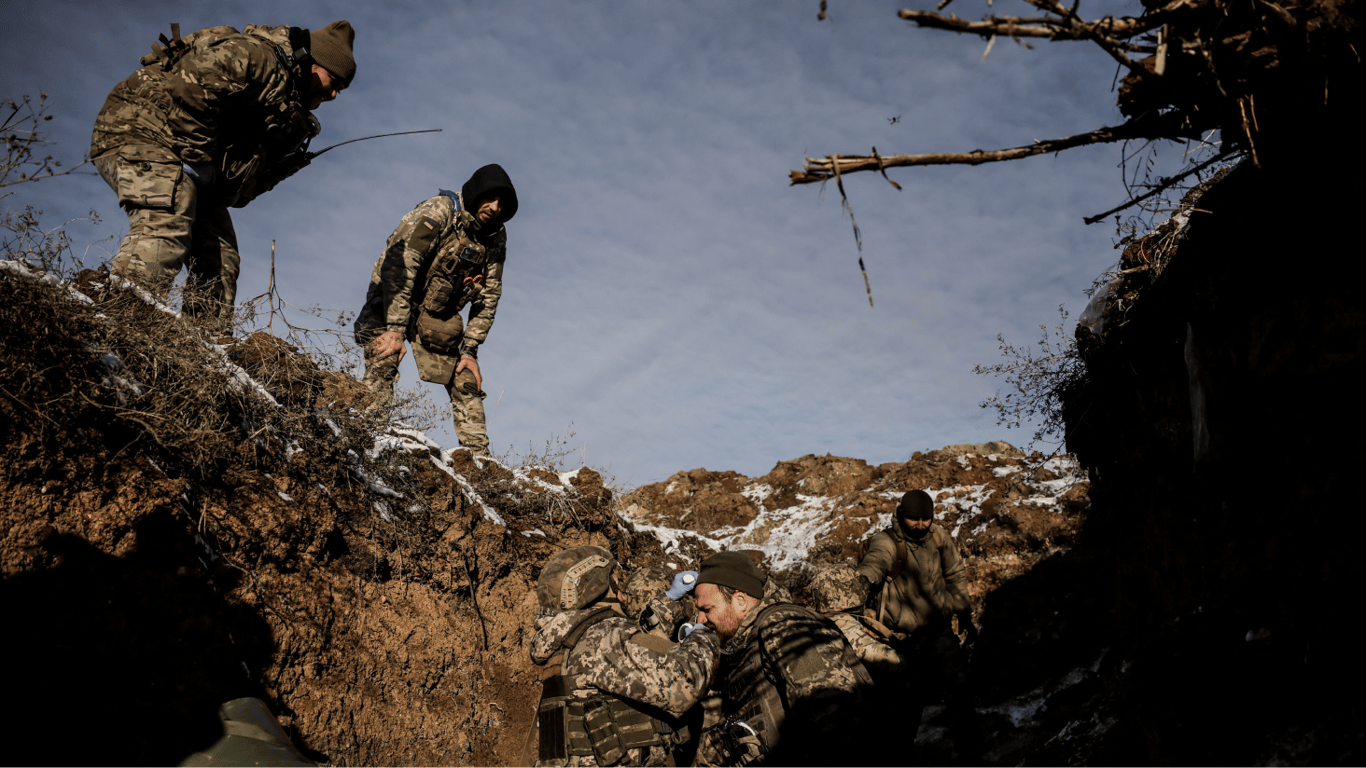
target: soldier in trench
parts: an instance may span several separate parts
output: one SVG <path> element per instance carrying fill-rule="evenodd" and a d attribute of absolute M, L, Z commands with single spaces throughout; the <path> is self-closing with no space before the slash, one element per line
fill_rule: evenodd
<path fill-rule="evenodd" d="M 954 618 L 970 643 L 977 637 L 966 587 L 966 568 L 952 535 L 934 520 L 934 499 L 922 489 L 905 493 L 898 504 L 894 525 L 872 537 L 857 570 L 860 579 L 869 590 L 877 624 L 896 633 L 893 643 L 913 672 L 913 685 L 902 713 L 907 723 L 918 723 L 925 706 L 944 698 L 955 726 L 955 738 L 961 742 L 971 734 L 972 704 L 967 685 L 967 655 L 962 641 L 952 628 Z"/>
<path fill-rule="evenodd" d="M 720 552 L 702 561 L 696 594 L 700 620 L 722 638 L 722 665 L 716 686 L 723 720 L 710 726 L 703 734 L 697 758 L 701 765 L 809 765 L 868 764 L 866 750 L 860 749 L 873 680 L 836 625 L 813 611 L 788 601 L 784 591 L 773 589 L 749 555 L 743 552 Z"/>
<path fill-rule="evenodd" d="M 355 340 L 365 351 L 364 382 L 372 397 L 368 410 L 385 412 L 391 405 L 406 342 L 411 344 L 421 380 L 443 385 L 454 409 L 454 426 L 461 445 L 475 455 L 488 455 L 490 448 L 483 402 L 482 375 L 477 356 L 492 326 L 501 296 L 507 234 L 505 224 L 518 212 L 517 194 L 507 173 L 497 163 L 480 167 L 458 192 L 443 190 L 404 216 L 386 243 L 384 251 L 374 265 L 366 300 L 354 324 Z M 471 307 L 469 323 L 465 326 L 461 313 L 466 303 Z"/>
<path fill-rule="evenodd" d="M 558 553 L 542 568 L 536 590 L 539 609 L 530 648 L 533 663 L 543 667 L 541 699 L 537 711 L 536 766 L 686 765 L 686 750 L 694 740 L 684 717 L 710 688 L 719 663 L 720 645 L 715 633 L 697 626 L 677 645 L 643 629 L 638 619 L 625 616 L 619 566 L 606 549 L 594 546 L 577 546 Z M 668 591 L 652 600 L 649 608 L 663 617 L 677 614 L 677 603 L 696 584 L 696 573 L 678 573 Z"/>

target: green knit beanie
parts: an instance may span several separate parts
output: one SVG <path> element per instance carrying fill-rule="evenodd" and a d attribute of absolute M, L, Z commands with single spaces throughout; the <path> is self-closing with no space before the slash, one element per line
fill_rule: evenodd
<path fill-rule="evenodd" d="M 765 575 L 761 572 L 749 555 L 743 552 L 728 551 L 715 554 L 701 562 L 698 583 L 708 583 L 732 588 L 744 592 L 757 599 L 762 599 L 764 594 Z"/>
<path fill-rule="evenodd" d="M 316 63 L 338 77 L 340 81 L 338 85 L 342 88 L 349 86 L 354 78 L 356 67 L 352 52 L 355 33 L 349 21 L 339 20 L 322 29 L 310 32 L 310 44 L 311 52 Z"/>

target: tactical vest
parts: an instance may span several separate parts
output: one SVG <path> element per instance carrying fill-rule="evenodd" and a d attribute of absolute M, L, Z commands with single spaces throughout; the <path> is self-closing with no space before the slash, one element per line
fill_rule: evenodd
<path fill-rule="evenodd" d="M 424 346 L 440 354 L 451 354 L 457 349 L 463 337 L 463 321 L 460 312 L 477 292 L 477 287 L 464 285 L 464 279 L 483 273 L 490 257 L 489 249 L 464 236 L 447 237 L 440 246 L 426 275 L 424 296 L 416 322 L 418 335 Z M 454 207 L 452 227 L 459 234 L 458 221 L 462 210 L 459 197 L 449 190 L 440 190 L 441 194 L 450 198 Z"/>
<path fill-rule="evenodd" d="M 603 606 L 586 615 L 566 634 L 559 649 L 547 662 L 542 680 L 543 690 L 538 709 L 539 746 L 539 765 L 565 765 L 572 756 L 593 757 L 599 766 L 617 765 L 628 758 L 630 749 L 658 746 L 670 750 L 688 740 L 688 730 L 675 719 L 662 712 L 608 693 L 596 692 L 586 698 L 573 697 L 576 688 L 574 676 L 562 674 L 566 660 L 586 631 L 602 621 L 620 616 L 611 606 Z M 645 633 L 638 633 L 630 640 L 663 653 L 667 648 L 655 644 L 668 642 Z"/>
<path fill-rule="evenodd" d="M 781 608 L 824 620 L 818 613 L 804 607 L 786 603 L 777 603 L 764 608 L 756 617 L 754 623 L 754 639 L 747 644 L 738 663 L 727 676 L 722 708 L 727 717 L 744 721 L 757 732 L 769 750 L 775 747 L 780 737 L 779 729 L 789 704 L 783 684 L 783 678 L 777 667 L 777 662 L 765 653 L 762 635 L 764 619 L 774 610 Z"/>

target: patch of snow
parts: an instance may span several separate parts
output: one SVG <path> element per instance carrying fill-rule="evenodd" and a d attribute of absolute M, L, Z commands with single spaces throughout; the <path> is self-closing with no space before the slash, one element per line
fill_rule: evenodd
<path fill-rule="evenodd" d="M 533 529 L 526 531 L 520 531 L 521 534 L 526 537 L 530 537 L 534 535 L 545 537 L 547 535 L 539 529 Z"/>
<path fill-rule="evenodd" d="M 482 499 L 470 483 L 462 476 L 451 470 L 450 474 L 468 500 L 479 505 L 486 519 L 506 529 L 507 525 L 501 516 Z"/>
<path fill-rule="evenodd" d="M 372 503 L 374 508 L 383 520 L 391 523 L 395 522 L 394 518 L 390 515 L 388 504 L 380 500 L 377 500 Z"/>
<path fill-rule="evenodd" d="M 405 498 L 403 494 L 389 486 L 381 480 L 374 479 L 369 484 L 368 489 L 372 492 L 383 496 L 400 499 Z"/>
<path fill-rule="evenodd" d="M 1016 465 L 1001 465 L 993 468 L 993 475 L 996 477 L 1002 477 L 1022 471 L 1022 468 Z"/>
<path fill-rule="evenodd" d="M 55 276 L 34 269 L 24 262 L 17 259 L 0 260 L 0 273 L 7 273 L 14 276 L 50 285 L 56 287 L 60 287 L 60 283 Z"/>
<path fill-rule="evenodd" d="M 773 489 L 769 484 L 753 484 L 747 487 L 741 493 L 742 496 L 754 502 L 758 506 L 762 507 L 764 501 L 772 495 Z"/>
<path fill-rule="evenodd" d="M 558 475 L 564 485 L 553 485 L 528 473 L 527 468 L 520 467 L 511 470 L 514 477 L 521 481 L 522 483 L 539 487 L 549 492 L 563 494 L 567 492 L 569 483 L 568 478 L 577 477 L 577 471 L 570 473 L 559 473 Z"/>
<path fill-rule="evenodd" d="M 403 451 L 412 454 L 428 453 L 431 448 L 435 448 L 439 452 L 440 446 L 434 443 L 422 433 L 415 430 L 400 428 L 393 428 L 391 434 L 377 435 L 371 447 L 366 450 L 366 457 L 372 461 L 376 460 L 384 452 L 390 450 Z"/>
<path fill-rule="evenodd" d="M 214 367 L 227 375 L 227 384 L 236 391 L 240 392 L 249 390 L 254 392 L 267 402 L 278 408 L 279 404 L 269 392 L 243 369 L 229 359 L 224 345 L 206 344 L 206 348 L 214 358 Z"/>
<path fill-rule="evenodd" d="M 656 526 L 643 523 L 634 523 L 637 531 L 655 536 L 660 542 L 665 552 L 681 553 L 679 546 L 682 537 L 690 537 L 699 540 L 714 551 L 721 551 L 727 548 L 726 544 L 721 540 L 687 530 L 661 526 Z"/>
<path fill-rule="evenodd" d="M 116 275 L 109 275 L 109 281 L 111 285 L 131 291 L 147 304 L 161 311 L 174 317 L 180 317 L 181 313 L 177 312 L 151 294 L 135 282 Z"/>
<path fill-rule="evenodd" d="M 277 489 L 276 491 L 277 495 L 281 497 L 285 501 L 290 503 L 294 503 L 295 501 L 291 496 L 284 492 Z"/>

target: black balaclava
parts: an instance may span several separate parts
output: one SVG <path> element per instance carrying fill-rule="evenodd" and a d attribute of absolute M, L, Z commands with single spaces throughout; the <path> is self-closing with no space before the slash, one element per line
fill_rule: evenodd
<path fill-rule="evenodd" d="M 518 207 L 517 195 L 509 176 L 501 166 L 496 164 L 489 164 L 477 170 L 462 187 L 461 191 L 464 204 L 467 210 L 474 214 L 481 199 L 491 193 L 499 193 L 502 197 L 501 205 L 502 211 L 499 220 L 493 223 L 500 225 L 507 222 L 516 214 Z"/>

